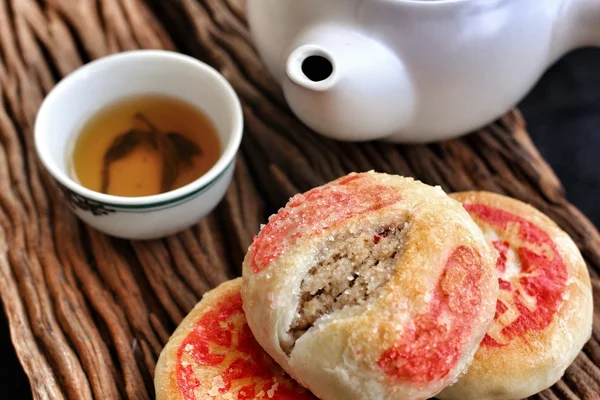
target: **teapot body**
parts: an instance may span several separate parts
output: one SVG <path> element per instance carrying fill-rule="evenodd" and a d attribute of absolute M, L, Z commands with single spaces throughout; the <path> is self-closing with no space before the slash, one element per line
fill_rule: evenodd
<path fill-rule="evenodd" d="M 418 1 L 398 0 L 248 0 L 248 15 L 254 42 L 270 73 L 282 85 L 286 99 L 297 116 L 310 127 L 327 136 L 342 140 L 383 140 L 395 142 L 420 143 L 452 138 L 472 131 L 498 118 L 521 99 L 555 60 L 573 48 L 587 43 L 585 32 L 571 32 L 569 27 L 580 15 L 575 0 L 461 0 Z M 298 49 L 313 45 L 326 56 L 330 55 L 337 79 L 329 86 L 317 87 L 294 77 L 290 72 L 290 57 Z M 345 43 L 343 34 L 336 34 L 336 29 L 365 37 L 364 42 L 349 39 Z M 600 0 L 578 0 L 599 10 Z M 377 129 L 369 130 L 369 119 L 377 124 Z M 364 69 L 349 65 L 366 64 Z M 591 17 L 587 16 L 600 24 L 600 18 Z"/>

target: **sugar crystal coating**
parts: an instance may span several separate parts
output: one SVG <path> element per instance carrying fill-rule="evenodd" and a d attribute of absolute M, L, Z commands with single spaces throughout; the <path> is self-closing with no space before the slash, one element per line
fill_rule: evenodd
<path fill-rule="evenodd" d="M 349 218 L 367 214 L 393 204 L 401 199 L 401 193 L 395 188 L 381 184 L 366 175 L 350 175 L 336 181 L 331 184 L 316 188 L 304 194 L 299 194 L 293 197 L 288 204 L 275 215 L 270 218 L 269 222 L 254 239 L 250 252 L 252 272 L 258 273 L 283 254 L 301 237 L 314 235 L 333 228 L 338 224 Z"/>
<path fill-rule="evenodd" d="M 396 345 L 384 352 L 378 362 L 379 366 L 384 369 L 387 375 L 396 379 L 410 381 L 420 386 L 443 378 L 451 372 L 458 362 L 466 344 L 470 341 L 472 322 L 477 316 L 482 301 L 480 287 L 485 284 L 481 266 L 481 259 L 478 253 L 469 247 L 459 246 L 451 255 L 447 261 L 444 271 L 434 291 L 429 312 L 415 317 L 404 330 L 403 334 Z"/>

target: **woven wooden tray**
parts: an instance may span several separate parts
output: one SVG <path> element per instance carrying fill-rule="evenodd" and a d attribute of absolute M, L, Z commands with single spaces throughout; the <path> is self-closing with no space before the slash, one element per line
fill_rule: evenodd
<path fill-rule="evenodd" d="M 396 146 L 374 143 L 360 145 L 337 143 L 313 134 L 291 115 L 276 84 L 271 80 L 253 48 L 246 26 L 243 0 L 0 0 L 0 294 L 9 319 L 12 339 L 21 362 L 30 379 L 35 397 L 42 399 L 145 399 L 154 397 L 152 381 L 156 359 L 172 331 L 206 290 L 240 273 L 241 258 L 260 224 L 292 195 L 352 171 L 376 170 L 412 176 L 450 191 L 483 189 L 507 194 L 531 203 L 546 213 L 574 237 L 590 267 L 596 298 L 594 336 L 557 386 L 535 397 L 542 399 L 598 399 L 600 391 L 600 280 L 600 235 L 564 197 L 561 185 L 529 140 L 519 113 L 513 112 L 483 130 L 458 140 L 427 146 Z M 63 76 L 88 61 L 110 53 L 137 48 L 172 48 L 204 60 L 219 69 L 231 82 L 243 101 L 246 129 L 233 183 L 219 209 L 192 229 L 164 240 L 149 242 L 125 242 L 108 238 L 79 223 L 67 208 L 66 201 L 49 176 L 40 167 L 33 150 L 32 125 L 43 95 Z"/>

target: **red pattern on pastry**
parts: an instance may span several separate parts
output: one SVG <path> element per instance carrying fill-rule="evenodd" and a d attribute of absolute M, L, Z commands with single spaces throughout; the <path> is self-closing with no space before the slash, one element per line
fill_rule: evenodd
<path fill-rule="evenodd" d="M 186 400 L 209 399 L 230 399 L 234 400 L 255 399 L 284 400 L 317 400 L 314 396 L 291 379 L 256 342 L 247 324 L 242 307 L 242 301 L 240 293 L 241 279 L 229 282 L 214 290 L 207 301 L 206 297 L 197 307 L 202 311 L 194 310 L 190 315 L 191 323 L 182 325 L 188 328 L 184 332 L 176 332 L 174 341 L 165 352 L 165 357 L 175 355 L 174 364 L 168 372 L 161 365 L 160 374 L 172 375 L 172 386 L 176 388 L 177 397 L 165 397 Z"/>
<path fill-rule="evenodd" d="M 316 188 L 305 193 L 294 196 L 283 210 L 270 218 L 269 222 L 255 238 L 251 253 L 251 267 L 253 272 L 257 273 L 268 267 L 272 262 L 287 252 L 292 245 L 300 238 L 321 233 L 327 230 L 333 229 L 345 220 L 379 210 L 396 202 L 401 199 L 401 193 L 395 188 L 379 184 L 368 176 L 360 175 L 355 175 L 342 178 L 332 184 Z"/>
<path fill-rule="evenodd" d="M 488 333 L 481 344 L 488 346 L 504 346 L 515 337 L 522 336 L 527 332 L 543 330 L 550 324 L 562 301 L 567 279 L 567 268 L 554 242 L 547 233 L 530 221 L 503 210 L 482 204 L 465 204 L 465 209 L 482 224 L 487 224 L 493 227 L 501 238 L 515 231 L 518 242 L 511 243 L 503 239 L 494 241 L 494 245 L 499 252 L 497 267 L 499 276 L 500 290 L 510 292 L 510 303 L 506 304 L 502 297 L 498 300 L 497 313 L 494 323 L 502 325 L 499 337 L 494 338 Z M 521 263 L 520 273 L 507 277 L 507 254 L 512 247 Z M 499 321 L 508 310 L 513 310 L 515 317 L 508 323 Z"/>
<path fill-rule="evenodd" d="M 433 294 L 429 313 L 416 316 L 406 329 L 398 344 L 384 353 L 378 362 L 379 366 L 385 370 L 388 375 L 403 380 L 407 380 L 420 385 L 444 378 L 455 367 L 461 356 L 461 351 L 472 335 L 469 322 L 478 315 L 482 297 L 478 289 L 484 282 L 480 256 L 472 248 L 461 246 L 454 251 L 447 261 L 443 273 Z"/>
<path fill-rule="evenodd" d="M 509 197 L 487 192 L 453 193 L 453 198 L 461 202 L 485 235 L 488 242 L 497 250 L 496 269 L 500 289 L 494 319 L 482 341 L 469 370 L 454 384 L 436 396 L 443 400 L 477 399 L 482 400 L 514 400 L 528 398 L 550 387 L 561 378 L 591 335 L 593 308 L 591 285 L 585 262 L 573 240 L 548 217 L 530 205 Z"/>

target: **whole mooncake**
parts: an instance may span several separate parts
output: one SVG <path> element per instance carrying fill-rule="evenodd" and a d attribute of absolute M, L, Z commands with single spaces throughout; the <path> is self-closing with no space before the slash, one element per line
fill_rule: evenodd
<path fill-rule="evenodd" d="M 245 319 L 240 292 L 241 277 L 223 284 L 206 294 L 175 331 L 160 356 L 155 370 L 155 385 L 157 400 L 249 400 L 253 399 L 278 400 L 317 400 L 312 394 L 292 380 L 285 373 L 260 347 L 254 339 Z"/>
<path fill-rule="evenodd" d="M 370 172 L 349 175 L 294 197 L 261 229 L 244 258 L 242 297 L 248 323 L 260 345 L 294 378 L 323 400 L 424 399 L 433 396 L 457 378 L 470 362 L 494 315 L 499 286 L 494 270 L 496 257 L 481 231 L 461 205 L 439 189 L 405 177 Z"/>
<path fill-rule="evenodd" d="M 494 321 L 483 340 L 467 373 L 454 385 L 443 391 L 438 397 L 442 399 L 463 400 L 513 400 L 526 398 L 547 388 L 557 382 L 591 336 L 593 312 L 593 300 L 589 274 L 582 256 L 571 238 L 549 218 L 536 209 L 520 201 L 500 195 L 484 192 L 471 192 L 451 195 L 461 202 L 499 253 L 496 265 L 499 280 L 500 292 Z"/>

